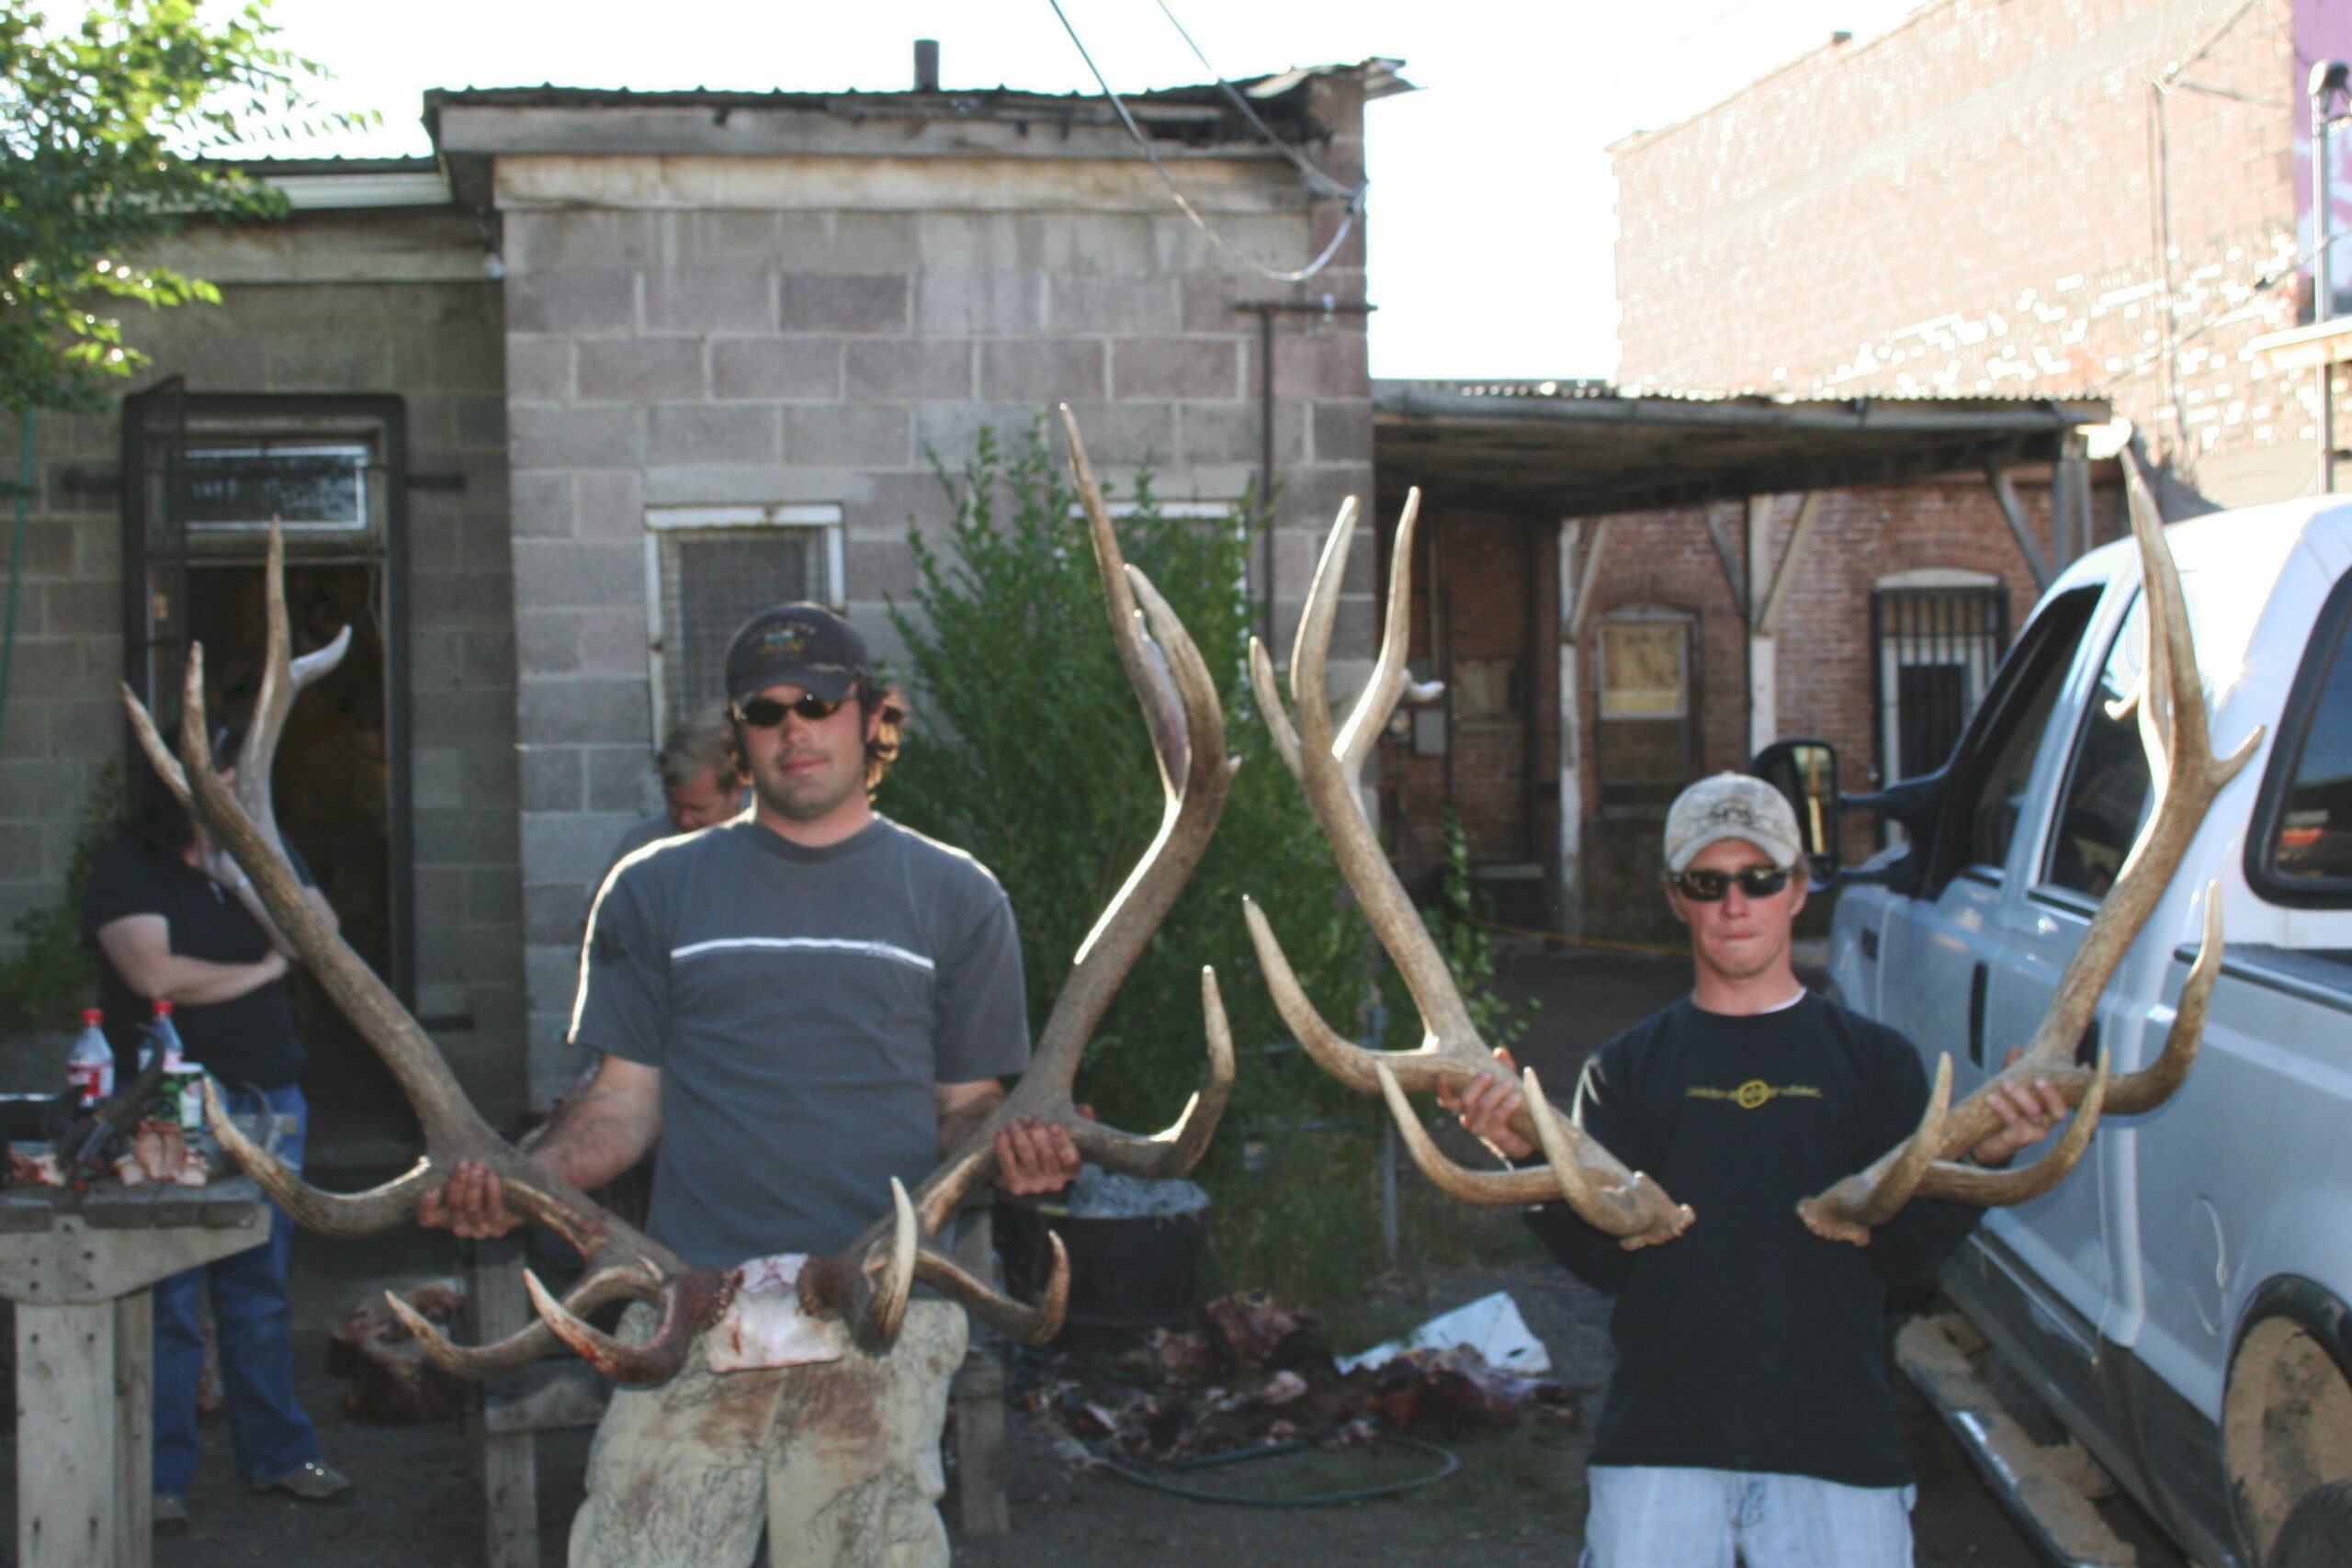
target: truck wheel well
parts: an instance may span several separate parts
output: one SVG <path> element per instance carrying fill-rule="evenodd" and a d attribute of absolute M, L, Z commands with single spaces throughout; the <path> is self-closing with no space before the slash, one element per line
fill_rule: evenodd
<path fill-rule="evenodd" d="M 2352 1477 L 2352 1373 L 2346 1373 L 2345 1333 L 2352 1319 L 2341 1303 L 2309 1280 L 2272 1280 L 2257 1292 L 2232 1359 L 2222 1425 L 2231 1494 L 2242 1534 L 2257 1562 L 2266 1562 L 2290 1514 L 2309 1492 Z"/>

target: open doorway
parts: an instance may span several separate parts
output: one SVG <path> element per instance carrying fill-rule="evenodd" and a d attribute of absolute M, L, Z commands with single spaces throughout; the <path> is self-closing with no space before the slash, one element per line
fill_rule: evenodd
<path fill-rule="evenodd" d="M 204 645 L 209 711 L 242 720 L 257 698 L 266 632 L 265 571 L 272 520 L 284 529 L 288 627 L 297 654 L 322 646 L 349 625 L 353 643 L 338 668 L 301 694 L 277 749 L 273 782 L 278 824 L 337 911 L 349 944 L 405 1000 L 413 988 L 406 712 L 404 414 L 398 398 L 193 395 L 168 382 L 126 401 L 124 548 L 127 677 L 170 723 L 189 642 Z M 310 1153 L 321 1163 L 378 1162 L 415 1139 L 414 1117 L 387 1068 L 304 970 L 292 982 L 297 1026 L 309 1055 L 303 1086 L 314 1111 Z"/>

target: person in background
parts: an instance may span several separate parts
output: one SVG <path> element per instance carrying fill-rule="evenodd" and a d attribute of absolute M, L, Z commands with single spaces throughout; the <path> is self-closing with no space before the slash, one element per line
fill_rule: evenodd
<path fill-rule="evenodd" d="M 680 718 L 672 724 L 654 760 L 664 796 L 664 809 L 651 814 L 631 826 L 618 840 L 605 873 L 637 851 L 658 840 L 711 827 L 738 816 L 748 806 L 747 790 L 729 752 L 730 731 L 725 708 L 716 708 Z"/>
<path fill-rule="evenodd" d="M 308 1110 L 300 1085 L 304 1061 L 286 981 L 289 959 L 235 894 L 245 879 L 141 757 L 125 832 L 99 848 L 83 914 L 83 936 L 98 950 L 104 1026 L 117 1055 L 117 1082 L 127 1086 L 138 1071 L 141 1035 L 155 999 L 170 999 L 187 1058 L 212 1075 L 232 1113 L 260 1113 L 279 1119 L 278 1156 L 298 1171 L 302 1165 Z M 204 1359 L 198 1301 L 209 1284 L 237 1472 L 253 1488 L 322 1502 L 349 1490 L 349 1480 L 322 1462 L 316 1429 L 295 1396 L 287 1278 L 294 1225 L 273 1203 L 268 1239 L 246 1251 L 168 1278 L 153 1287 L 153 1521 L 160 1530 L 185 1530 L 191 1521 L 185 1499 L 198 1459 L 198 1397 Z M 222 725 L 211 736 L 211 750 L 223 778 L 232 778 L 243 730 Z M 338 920 L 291 843 L 286 852 L 314 909 L 332 930 Z"/>

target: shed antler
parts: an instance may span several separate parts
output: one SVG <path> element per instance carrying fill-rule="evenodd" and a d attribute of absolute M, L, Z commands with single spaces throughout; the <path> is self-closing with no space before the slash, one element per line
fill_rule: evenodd
<path fill-rule="evenodd" d="M 1203 1155 L 1230 1095 L 1236 1066 L 1232 1043 L 1213 969 L 1203 969 L 1202 992 L 1209 1054 L 1208 1077 L 1172 1128 L 1149 1137 L 1116 1131 L 1079 1114 L 1072 1101 L 1072 1084 L 1087 1043 L 1115 992 L 1196 867 L 1220 817 L 1237 763 L 1227 759 L 1222 713 L 1208 669 L 1182 624 L 1138 569 L 1125 565 L 1074 419 L 1065 405 L 1060 412 L 1108 607 L 1112 634 L 1152 737 L 1164 793 L 1163 818 L 1155 839 L 1083 942 L 1040 1037 L 1033 1061 L 1015 1089 L 918 1189 L 911 1202 L 921 1241 L 896 1240 L 889 1221 L 879 1221 L 842 1253 L 811 1265 L 800 1277 L 801 1301 L 811 1310 L 843 1316 L 865 1344 L 888 1343 L 905 1303 L 876 1289 L 880 1260 L 895 1247 L 911 1245 L 912 1271 L 1010 1337 L 1041 1342 L 1058 1332 L 1068 1292 L 1068 1263 L 1057 1237 L 1046 1297 L 1035 1306 L 1016 1302 L 961 1268 L 932 1241 L 967 1197 L 996 1175 L 995 1134 L 1024 1115 L 1067 1129 L 1082 1156 L 1107 1169 L 1148 1179 L 1182 1176 Z"/>
<path fill-rule="evenodd" d="M 2109 715 L 2135 711 L 2154 795 L 2151 816 L 2060 980 L 2054 1000 L 2021 1056 L 1945 1115 L 1932 1108 L 1918 1132 L 1866 1169 L 1798 1205 L 1805 1224 L 1826 1238 L 1861 1244 L 1915 1196 L 1988 1205 L 2021 1203 L 2053 1188 L 2082 1156 L 2102 1112 L 2136 1114 L 2163 1104 L 2187 1077 L 2197 1054 L 2222 953 L 2222 919 L 2218 884 L 2205 887 L 2201 949 L 2185 981 L 2164 1049 L 2146 1067 L 2110 1081 L 2106 1053 L 2091 1069 L 2073 1060 L 2109 981 L 2157 906 L 2218 793 L 2251 759 L 2264 737 L 2260 726 L 2227 758 L 2216 759 L 2185 601 L 2154 501 L 2133 452 L 2123 453 L 2131 518 L 2141 558 L 2147 655 L 2143 681 Z M 1996 1085 L 2045 1078 L 2076 1109 L 2065 1134 L 2038 1161 L 2018 1169 L 1993 1171 L 1956 1162 L 2003 1125 L 1990 1099 Z"/>
<path fill-rule="evenodd" d="M 1352 1089 L 1384 1094 L 1417 1163 L 1443 1190 L 1476 1203 L 1528 1203 L 1564 1198 L 1585 1220 L 1632 1247 L 1670 1240 L 1689 1225 L 1692 1216 L 1650 1178 L 1627 1168 L 1547 1099 L 1532 1067 L 1523 1074 L 1524 1106 L 1512 1119 L 1512 1129 L 1545 1152 L 1547 1167 L 1506 1172 L 1474 1172 L 1450 1162 L 1436 1149 L 1404 1096 L 1482 1077 L 1512 1080 L 1479 1035 L 1442 956 L 1392 869 L 1361 803 L 1355 784 L 1365 759 L 1406 689 L 1412 545 L 1420 493 L 1415 489 L 1406 502 L 1392 551 L 1383 643 L 1373 675 L 1336 738 L 1326 692 L 1327 660 L 1357 512 L 1353 498 L 1342 505 L 1322 555 L 1297 632 L 1290 674 L 1296 728 L 1286 716 L 1267 650 L 1253 638 L 1250 654 L 1253 683 L 1277 749 L 1295 774 L 1372 927 L 1403 976 L 1424 1023 L 1424 1043 L 1415 1051 L 1384 1052 L 1356 1046 L 1326 1024 L 1306 997 L 1261 910 L 1245 900 L 1245 916 L 1276 1008 L 1310 1056 Z"/>
<path fill-rule="evenodd" d="M 662 1382 L 677 1370 L 694 1336 L 725 1304 L 722 1275 L 687 1264 L 499 1138 L 470 1105 L 433 1041 L 383 983 L 311 908 L 283 851 L 271 807 L 270 773 L 288 711 L 299 690 L 330 670 L 347 646 L 348 629 L 324 649 L 293 660 L 283 587 L 283 538 L 273 526 L 266 570 L 267 649 L 261 694 L 232 788 L 214 769 L 206 728 L 202 645 L 189 649 L 179 756 L 174 757 L 136 694 L 123 690 L 137 737 L 159 774 L 244 873 L 262 910 L 398 1079 L 421 1118 L 427 1150 L 411 1171 L 371 1191 L 339 1196 L 317 1189 L 235 1128 L 209 1079 L 204 1087 L 209 1124 L 229 1153 L 302 1225 L 335 1234 L 369 1234 L 412 1218 L 424 1193 L 439 1189 L 458 1160 L 480 1160 L 502 1179 L 511 1206 L 562 1235 L 587 1261 L 583 1277 L 560 1302 L 529 1278 L 542 1320 L 493 1345 L 460 1348 L 394 1294 L 387 1300 L 440 1367 L 465 1376 L 490 1377 L 526 1365 L 564 1339 L 605 1374 L 624 1382 Z M 659 1305 L 660 1328 L 644 1345 L 624 1345 L 584 1325 L 580 1314 L 625 1297 Z"/>

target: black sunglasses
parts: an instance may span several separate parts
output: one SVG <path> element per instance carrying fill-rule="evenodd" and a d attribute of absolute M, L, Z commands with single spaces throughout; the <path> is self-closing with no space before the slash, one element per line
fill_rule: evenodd
<path fill-rule="evenodd" d="M 1787 885 L 1792 874 L 1788 867 L 1751 867 L 1734 874 L 1704 869 L 1668 874 L 1666 879 L 1669 886 L 1687 898 L 1699 902 L 1715 902 L 1724 898 L 1735 880 L 1748 898 L 1766 898 L 1781 893 Z"/>
<path fill-rule="evenodd" d="M 736 713 L 739 721 L 752 728 L 767 728 L 780 726 L 789 714 L 813 724 L 828 719 L 840 710 L 846 699 L 826 699 L 811 694 L 805 694 L 790 704 L 764 696 L 755 697 L 737 705 Z"/>

